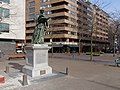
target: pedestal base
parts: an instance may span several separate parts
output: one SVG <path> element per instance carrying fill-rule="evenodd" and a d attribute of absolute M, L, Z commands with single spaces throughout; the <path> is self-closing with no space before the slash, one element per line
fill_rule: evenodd
<path fill-rule="evenodd" d="M 23 68 L 23 72 L 28 75 L 32 77 L 42 76 L 48 74 L 52 74 L 52 69 L 49 65 L 48 67 L 48 50 L 51 48 L 44 44 L 31 44 L 25 47 L 26 51 L 26 54 L 28 59 L 26 59 L 26 64 Z"/>
<path fill-rule="evenodd" d="M 46 66 L 42 65 L 38 67 L 34 67 L 27 65 L 26 64 L 23 68 L 23 72 L 28 75 L 32 77 L 42 76 L 48 74 L 52 74 L 52 68 L 49 66 L 48 66 L 44 65 Z"/>

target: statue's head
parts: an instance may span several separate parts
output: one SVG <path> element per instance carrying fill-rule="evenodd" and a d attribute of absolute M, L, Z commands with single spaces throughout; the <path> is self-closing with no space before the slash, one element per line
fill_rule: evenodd
<path fill-rule="evenodd" d="M 44 9 L 40 7 L 40 13 L 44 13 Z"/>

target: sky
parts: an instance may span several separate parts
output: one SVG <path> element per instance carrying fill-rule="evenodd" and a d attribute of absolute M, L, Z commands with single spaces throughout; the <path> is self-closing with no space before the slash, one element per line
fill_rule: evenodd
<path fill-rule="evenodd" d="M 98 1 L 98 4 L 101 4 L 100 7 L 104 8 L 102 9 L 109 13 L 113 12 L 111 11 L 117 11 L 115 10 L 120 11 L 120 0 L 89 0 L 94 3 L 94 2 Z M 103 3 L 105 4 L 102 4 Z"/>

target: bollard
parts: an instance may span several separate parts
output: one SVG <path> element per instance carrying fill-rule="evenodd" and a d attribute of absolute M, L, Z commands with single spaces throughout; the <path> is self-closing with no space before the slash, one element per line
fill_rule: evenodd
<path fill-rule="evenodd" d="M 4 76 L 0 76 L 0 84 L 1 84 L 5 83 L 5 77 Z"/>
<path fill-rule="evenodd" d="M 66 67 L 66 73 L 64 74 L 68 75 L 68 67 Z"/>
<path fill-rule="evenodd" d="M 28 85 L 27 75 L 23 75 L 23 84 L 22 82 L 23 86 Z"/>
<path fill-rule="evenodd" d="M 6 66 L 6 71 L 4 72 L 9 73 L 9 66 Z"/>

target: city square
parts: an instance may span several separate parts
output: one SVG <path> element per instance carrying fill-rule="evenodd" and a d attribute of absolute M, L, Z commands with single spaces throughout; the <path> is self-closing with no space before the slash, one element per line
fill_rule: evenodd
<path fill-rule="evenodd" d="M 72 54 L 58 54 L 58 53 L 53 55 L 53 58 L 49 58 L 49 65 L 57 72 L 63 74 L 62 76 L 55 77 L 47 79 L 43 78 L 43 80 L 41 79 L 35 80 L 37 81 L 32 83 L 34 84 L 23 86 L 19 84 L 21 83 L 17 80 L 16 81 L 7 83 L 8 84 L 2 86 L 2 84 L 1 83 L 0 89 L 2 90 L 6 89 L 4 90 L 57 90 L 55 89 L 62 90 L 74 90 L 72 89 L 79 90 L 119 90 L 120 88 L 119 82 L 120 76 L 119 78 L 120 72 L 119 67 L 116 67 L 114 60 L 120 55 L 113 57 L 112 54 L 104 54 L 101 56 L 94 56 L 92 61 L 89 60 L 89 55 L 87 56 L 83 54 L 79 55 L 78 54 L 74 54 L 75 57 L 74 58 Z M 0 73 L 4 71 L 5 71 L 6 65 L 9 65 L 10 68 L 9 73 L 12 73 L 7 75 L 13 75 L 19 71 L 21 71 L 22 67 L 25 65 L 25 61 L 24 59 L 20 59 L 16 58 L 18 59 L 11 59 L 10 61 L 3 59 L 0 63 Z M 67 66 L 68 68 L 68 75 L 65 74 L 65 70 Z M 19 83 L 18 87 L 14 86 L 16 82 Z M 18 79 L 22 81 L 22 77 Z M 48 55 L 51 56 L 51 54 Z M 12 78 L 15 76 L 11 77 Z"/>
<path fill-rule="evenodd" d="M 120 90 L 120 16 L 119 5 L 120 1 L 116 0 L 108 0 L 108 3 L 104 0 L 18 0 L 0 0 L 0 90 Z M 116 7 L 118 9 L 113 9 Z"/>

